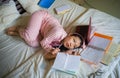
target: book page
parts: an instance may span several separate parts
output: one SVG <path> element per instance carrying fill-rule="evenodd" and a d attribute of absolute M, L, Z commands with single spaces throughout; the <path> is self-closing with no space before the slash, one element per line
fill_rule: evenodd
<path fill-rule="evenodd" d="M 72 55 L 68 55 L 68 58 L 66 62 L 65 70 L 71 71 L 75 73 L 76 72 L 79 70 L 80 60 L 80 56 Z"/>
<path fill-rule="evenodd" d="M 87 47 L 81 54 L 81 58 L 90 62 L 97 64 L 100 62 L 104 54 L 104 51 L 99 50 L 89 47 Z"/>
<path fill-rule="evenodd" d="M 112 40 L 108 40 L 108 39 L 96 36 L 93 36 L 88 45 L 92 46 L 97 47 L 102 50 L 106 50 L 106 49 L 111 41 Z"/>
<path fill-rule="evenodd" d="M 52 67 L 55 69 L 68 73 L 72 74 L 76 74 L 78 72 L 80 63 L 80 56 L 71 55 L 64 53 L 58 53 L 56 58 Z"/>
<path fill-rule="evenodd" d="M 105 55 L 104 55 L 102 59 L 102 63 L 107 65 L 112 61 L 114 57 L 118 55 L 120 52 L 120 44 L 117 44 L 113 42 L 112 43 L 109 49 Z"/>
<path fill-rule="evenodd" d="M 64 53 L 58 53 L 53 65 L 53 68 L 58 69 L 64 69 L 64 66 L 66 61 L 67 55 Z"/>

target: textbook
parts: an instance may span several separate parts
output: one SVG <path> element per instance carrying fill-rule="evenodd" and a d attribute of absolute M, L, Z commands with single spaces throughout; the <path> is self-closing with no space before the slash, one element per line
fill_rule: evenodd
<path fill-rule="evenodd" d="M 87 46 L 83 51 L 81 54 L 81 58 L 87 62 L 94 64 L 98 64 L 101 60 L 104 54 L 107 53 L 108 50 L 112 41 L 113 37 L 106 35 L 95 32 Z"/>
<path fill-rule="evenodd" d="M 75 75 L 78 73 L 80 64 L 80 56 L 72 55 L 67 54 L 65 53 L 59 52 L 57 55 L 57 56 L 52 67 L 53 69 L 67 73 Z"/>

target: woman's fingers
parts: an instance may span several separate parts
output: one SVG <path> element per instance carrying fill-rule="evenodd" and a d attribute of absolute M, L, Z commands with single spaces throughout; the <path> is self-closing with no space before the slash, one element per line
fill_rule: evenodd
<path fill-rule="evenodd" d="M 60 50 L 59 48 L 55 48 L 52 53 L 53 55 L 58 53 Z"/>

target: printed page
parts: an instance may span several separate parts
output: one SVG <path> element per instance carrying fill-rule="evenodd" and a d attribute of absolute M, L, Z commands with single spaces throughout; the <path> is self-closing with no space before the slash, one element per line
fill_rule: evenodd
<path fill-rule="evenodd" d="M 106 49 L 108 46 L 110 42 L 110 40 L 100 37 L 96 36 L 93 36 L 88 45 L 95 47 L 97 47 L 102 50 L 106 50 Z"/>
<path fill-rule="evenodd" d="M 72 55 L 68 55 L 68 59 L 66 63 L 65 69 L 74 73 L 78 71 L 79 70 L 80 60 L 80 56 Z"/>
<path fill-rule="evenodd" d="M 53 68 L 58 69 L 64 69 L 64 66 L 66 61 L 67 55 L 64 53 L 58 53 L 53 65 Z"/>
<path fill-rule="evenodd" d="M 102 63 L 106 64 L 107 65 L 111 62 L 115 55 L 116 57 L 120 52 L 120 44 L 117 44 L 113 42 L 110 47 L 106 54 L 104 55 L 102 59 Z"/>
<path fill-rule="evenodd" d="M 87 47 L 81 54 L 81 58 L 90 62 L 97 64 L 100 62 L 104 54 L 104 51 L 99 50 L 91 48 L 92 47 Z"/>

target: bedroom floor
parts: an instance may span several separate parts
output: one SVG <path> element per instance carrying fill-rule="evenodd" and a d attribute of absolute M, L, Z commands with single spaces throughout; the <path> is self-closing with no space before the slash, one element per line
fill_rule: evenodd
<path fill-rule="evenodd" d="M 73 0 L 74 2 L 88 8 L 94 8 L 105 12 L 120 19 L 120 9 L 119 11 L 120 5 L 120 0 Z"/>

